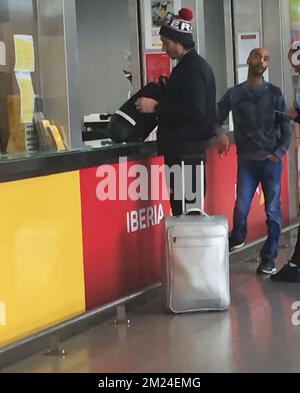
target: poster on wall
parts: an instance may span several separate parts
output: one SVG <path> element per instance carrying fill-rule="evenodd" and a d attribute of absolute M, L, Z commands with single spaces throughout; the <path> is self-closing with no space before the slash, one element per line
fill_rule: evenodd
<path fill-rule="evenodd" d="M 291 40 L 291 44 L 296 41 L 300 41 L 300 0 L 289 0 L 290 10 L 290 21 L 291 25 L 290 30 Z M 294 97 L 293 98 L 298 107 L 300 107 L 300 84 L 299 75 L 295 72 L 294 71 L 293 80 L 293 93 Z"/>
<path fill-rule="evenodd" d="M 260 47 L 260 41 L 259 34 L 258 32 L 254 32 L 252 33 L 239 33 L 238 36 L 238 65 L 245 65 L 247 64 L 247 60 L 251 51 L 252 50 Z"/>
<path fill-rule="evenodd" d="M 238 84 L 240 84 L 246 81 L 248 77 L 248 66 L 241 66 L 243 67 L 238 67 L 237 71 L 238 75 Z"/>
<path fill-rule="evenodd" d="M 169 78 L 171 72 L 171 68 L 172 64 L 169 55 L 163 52 L 158 52 L 160 53 L 148 53 L 145 55 L 146 73 L 146 83 L 154 82 L 157 83 L 159 82 L 159 78 L 163 75 Z"/>
<path fill-rule="evenodd" d="M 21 116 L 20 123 L 31 123 L 33 118 L 34 108 L 34 92 L 31 75 L 29 72 L 16 72 L 16 77 L 18 85 L 20 90 L 21 108 Z"/>
<path fill-rule="evenodd" d="M 291 26 L 290 27 L 291 43 L 296 41 L 300 41 L 300 0 L 289 0 L 290 12 L 290 22 Z M 298 107 L 300 107 L 300 78 L 298 74 L 294 71 L 294 75 L 292 75 L 293 98 L 294 104 Z M 298 144 L 297 148 L 298 164 L 298 200 L 300 200 L 300 149 L 299 138 L 297 138 Z M 295 123 L 294 125 L 297 137 L 299 137 L 300 132 L 299 131 L 299 125 Z M 291 73 L 292 74 L 292 70 Z"/>
<path fill-rule="evenodd" d="M 159 32 L 164 20 L 169 13 L 176 13 L 180 10 L 181 6 L 181 0 L 171 0 L 165 1 L 149 0 L 145 0 L 144 3 L 145 27 L 145 46 L 146 50 L 153 49 L 162 49 Z"/>
<path fill-rule="evenodd" d="M 34 48 L 33 37 L 30 35 L 14 35 L 15 55 L 15 72 L 35 72 L 35 59 Z"/>
<path fill-rule="evenodd" d="M 249 57 L 250 52 L 254 49 L 260 47 L 260 37 L 258 32 L 244 32 L 237 34 L 237 65 L 236 72 L 238 85 L 246 81 L 248 77 L 248 68 L 247 61 Z M 268 81 L 268 74 L 267 71 L 264 75 L 264 79 Z"/>
<path fill-rule="evenodd" d="M 289 0 L 290 10 L 291 33 L 291 40 L 292 42 L 300 40 L 300 0 Z"/>

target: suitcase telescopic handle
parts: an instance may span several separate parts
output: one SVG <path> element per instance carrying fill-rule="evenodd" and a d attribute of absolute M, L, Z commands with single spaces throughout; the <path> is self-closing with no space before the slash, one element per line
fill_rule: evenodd
<path fill-rule="evenodd" d="M 201 210 L 202 209 L 196 208 L 192 208 L 194 209 L 189 209 L 188 211 L 184 213 L 185 216 L 198 215 L 208 217 L 210 216 Z"/>
<path fill-rule="evenodd" d="M 200 209 L 198 209 L 201 213 L 201 215 L 205 215 L 208 216 L 204 211 L 204 197 L 205 199 L 204 192 L 204 164 L 202 160 L 200 163 L 200 179 L 201 183 L 200 198 Z M 186 211 L 185 192 L 185 164 L 184 160 L 181 161 L 182 171 L 182 209 L 183 215 Z M 193 208 L 189 211 L 194 210 Z"/>

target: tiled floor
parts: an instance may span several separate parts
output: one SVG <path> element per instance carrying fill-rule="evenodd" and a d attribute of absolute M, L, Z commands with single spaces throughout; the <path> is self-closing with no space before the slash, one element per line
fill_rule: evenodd
<path fill-rule="evenodd" d="M 132 320 L 132 326 L 113 326 L 112 321 L 108 321 L 88 331 L 65 342 L 64 347 L 67 351 L 66 358 L 51 358 L 38 354 L 2 370 L 2 372 L 98 372 L 102 373 L 115 372 L 121 373 L 142 372 L 274 372 L 300 372 L 300 327 L 292 325 L 292 304 L 296 301 L 300 301 L 300 284 L 289 284 L 273 283 L 267 278 L 256 277 L 255 272 L 256 264 L 241 262 L 231 267 L 231 288 L 232 304 L 229 312 L 199 313 L 180 315 L 167 314 L 161 306 L 159 296 L 133 310 L 129 316 Z M 283 264 L 284 258 L 282 254 L 279 263 Z"/>

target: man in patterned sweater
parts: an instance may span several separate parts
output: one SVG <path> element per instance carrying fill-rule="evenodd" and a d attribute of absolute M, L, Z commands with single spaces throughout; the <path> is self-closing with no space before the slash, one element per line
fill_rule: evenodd
<path fill-rule="evenodd" d="M 257 269 L 257 274 L 271 274 L 277 272 L 274 261 L 278 254 L 279 242 L 282 224 L 282 218 L 280 205 L 282 170 L 282 158 L 287 152 L 291 138 L 291 132 L 289 122 L 282 114 L 285 110 L 285 100 L 279 88 L 264 81 L 263 76 L 269 65 L 270 57 L 268 50 L 263 48 L 258 48 L 251 51 L 248 59 L 249 71 L 247 81 L 228 90 L 217 106 L 217 123 L 221 127 L 231 110 L 233 115 L 235 143 L 237 147 L 238 163 L 237 186 L 237 196 L 234 211 L 234 223 L 229 242 L 230 250 L 241 248 L 244 244 L 247 233 L 247 219 L 253 197 L 257 188 L 261 182 L 265 198 L 265 208 L 267 219 L 268 235 L 260 254 L 261 261 Z"/>

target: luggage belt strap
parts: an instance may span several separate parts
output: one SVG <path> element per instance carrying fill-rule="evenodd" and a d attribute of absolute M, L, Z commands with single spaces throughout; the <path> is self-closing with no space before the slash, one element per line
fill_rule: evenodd
<path fill-rule="evenodd" d="M 136 126 L 136 121 L 128 115 L 122 111 L 118 110 L 114 113 L 122 117 L 130 123 L 131 125 Z"/>

